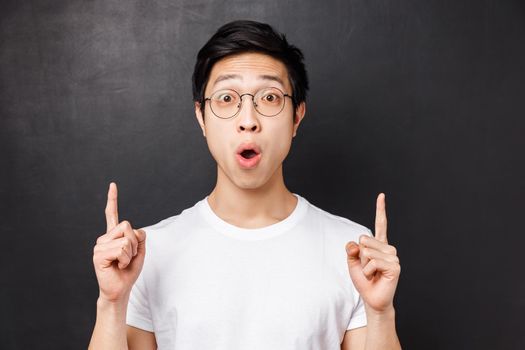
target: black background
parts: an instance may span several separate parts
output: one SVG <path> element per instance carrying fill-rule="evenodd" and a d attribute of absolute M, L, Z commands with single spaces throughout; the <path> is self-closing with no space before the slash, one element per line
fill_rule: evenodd
<path fill-rule="evenodd" d="M 0 348 L 5 349 L 78 349 L 87 347 L 94 326 L 98 288 L 92 263 L 94 240 L 105 231 L 104 209 L 109 181 L 118 182 L 120 219 L 142 228 L 178 213 L 210 193 L 215 182 L 215 165 L 193 114 L 190 79 L 197 51 L 222 23 L 235 19 L 253 19 L 268 22 L 304 51 L 311 84 L 306 116 L 283 167 L 288 187 L 321 208 L 373 228 L 375 196 L 383 190 L 387 195 L 390 243 L 398 248 L 402 270 L 395 301 L 398 334 L 404 349 L 519 349 L 525 342 L 525 294 L 523 214 L 525 189 L 524 145 L 525 9 L 524 1 L 418 1 L 246 1 L 49 1 L 2 1 L 0 8 L 0 196 L 1 228 Z"/>

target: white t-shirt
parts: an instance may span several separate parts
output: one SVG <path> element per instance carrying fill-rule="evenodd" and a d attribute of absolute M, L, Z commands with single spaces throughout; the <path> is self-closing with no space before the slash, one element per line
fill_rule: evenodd
<path fill-rule="evenodd" d="M 213 212 L 206 197 L 181 213 L 144 228 L 147 234 L 145 265 L 132 289 L 127 311 L 127 324 L 145 330 L 155 333 L 158 349 L 192 350 L 279 349 L 284 350 L 339 349 L 346 330 L 366 326 L 366 316 L 362 299 L 353 285 L 347 267 L 345 246 L 348 241 L 357 241 L 362 233 L 371 236 L 370 230 L 345 218 L 331 214 L 313 205 L 296 193 L 298 204 L 292 213 L 282 221 L 262 228 L 252 229 L 241 228 L 225 222 Z"/>

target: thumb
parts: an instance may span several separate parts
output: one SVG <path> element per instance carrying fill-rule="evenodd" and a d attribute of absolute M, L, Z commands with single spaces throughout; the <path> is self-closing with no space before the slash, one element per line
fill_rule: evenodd
<path fill-rule="evenodd" d="M 142 229 L 135 229 L 133 230 L 136 236 L 138 242 L 137 251 L 137 255 L 143 255 L 145 254 L 145 250 L 146 232 Z"/>
<path fill-rule="evenodd" d="M 362 271 L 364 270 L 361 265 L 360 250 L 359 245 L 352 241 L 347 243 L 346 247 L 347 255 L 347 261 L 349 273 L 352 280 L 357 289 L 361 294 L 362 288 L 366 283 L 366 278 Z"/>
<path fill-rule="evenodd" d="M 138 242 L 137 249 L 137 253 L 132 259 L 129 265 L 130 267 L 131 265 L 131 270 L 136 270 L 140 271 L 142 268 L 145 258 L 146 249 L 145 245 L 146 235 L 145 231 L 141 229 L 133 229 L 133 230 Z"/>
<path fill-rule="evenodd" d="M 359 267 L 361 267 L 361 260 L 359 255 L 360 251 L 359 247 L 355 242 L 351 241 L 352 242 L 348 242 L 346 246 L 347 256 L 348 263 L 350 268 Z"/>

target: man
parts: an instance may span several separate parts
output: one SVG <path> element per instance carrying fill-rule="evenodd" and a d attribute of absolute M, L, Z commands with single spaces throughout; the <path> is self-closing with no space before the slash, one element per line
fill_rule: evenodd
<path fill-rule="evenodd" d="M 400 272 L 396 249 L 387 244 L 385 198 L 381 193 L 377 199 L 375 238 L 365 227 L 317 208 L 300 195 L 291 192 L 285 187 L 282 166 L 305 113 L 305 99 L 308 86 L 302 53 L 266 24 L 249 21 L 235 21 L 222 26 L 199 52 L 193 78 L 195 114 L 211 153 L 217 163 L 217 182 L 212 192 L 193 206 L 154 225 L 135 230 L 128 221 L 118 221 L 116 184 L 110 183 L 106 210 L 107 232 L 98 238 L 93 259 L 100 289 L 97 305 L 97 319 L 90 345 L 92 349 L 340 349 L 400 349 L 396 332 L 393 299 Z"/>

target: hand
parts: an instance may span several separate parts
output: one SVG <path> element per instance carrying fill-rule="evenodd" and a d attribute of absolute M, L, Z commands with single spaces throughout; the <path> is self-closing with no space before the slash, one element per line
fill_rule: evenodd
<path fill-rule="evenodd" d="M 106 208 L 105 211 L 107 226 L 107 231 L 97 239 L 94 249 L 93 261 L 100 291 L 99 297 L 107 301 L 115 302 L 127 300 L 132 287 L 136 280 L 142 268 L 145 256 L 145 244 L 146 234 L 144 230 L 134 230 L 128 220 L 118 223 L 117 187 L 115 183 L 110 183 Z"/>
<path fill-rule="evenodd" d="M 400 266 L 396 248 L 388 244 L 387 237 L 387 221 L 385 205 L 385 195 L 382 193 L 377 196 L 375 226 L 375 237 L 370 237 L 366 235 L 361 235 L 359 245 L 352 241 L 346 244 L 348 269 L 352 280 L 357 290 L 360 294 L 368 311 L 373 311 L 377 313 L 382 313 L 387 311 L 393 307 L 393 300 L 400 273 Z"/>

